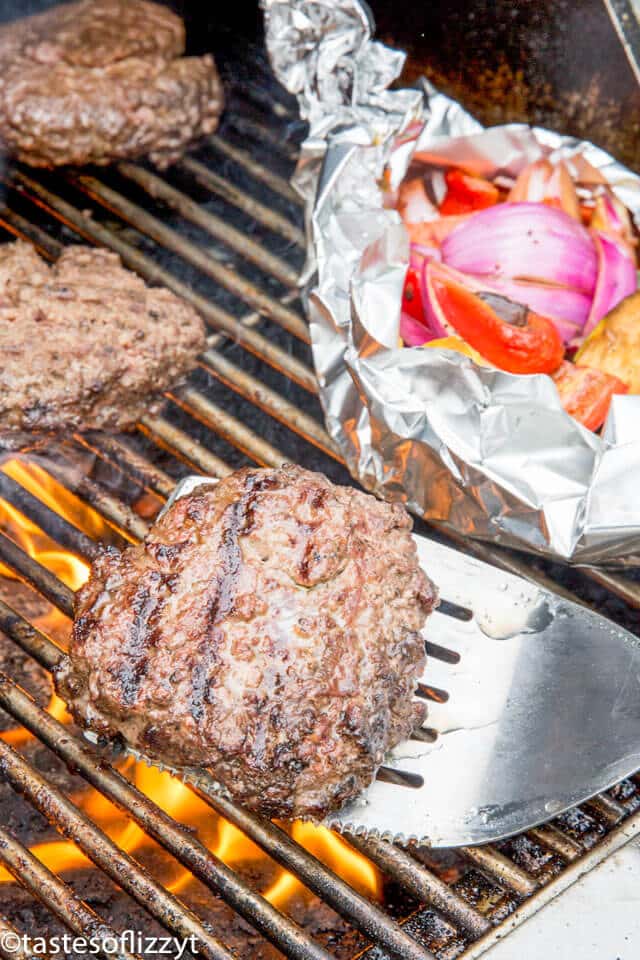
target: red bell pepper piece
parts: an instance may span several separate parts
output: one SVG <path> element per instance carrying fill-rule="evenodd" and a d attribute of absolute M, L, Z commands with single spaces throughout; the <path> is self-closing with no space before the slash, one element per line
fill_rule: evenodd
<path fill-rule="evenodd" d="M 500 369 L 517 374 L 553 373 L 563 361 L 564 351 L 562 340 L 552 321 L 504 297 L 492 293 L 474 292 L 451 278 L 444 268 L 432 262 L 429 266 L 431 295 L 434 301 L 430 305 L 468 343 L 492 364 Z"/>
<path fill-rule="evenodd" d="M 600 370 L 565 361 L 552 376 L 556 385 L 562 405 L 569 414 L 590 430 L 597 430 L 602 426 L 608 413 L 612 396 L 616 394 L 624 394 L 628 392 L 628 386 L 617 377 Z"/>
<path fill-rule="evenodd" d="M 447 189 L 445 196 L 440 206 L 440 213 L 444 216 L 471 213 L 494 205 L 500 200 L 500 194 L 498 188 L 485 179 L 467 174 L 456 168 L 448 170 L 445 174 Z"/>
<path fill-rule="evenodd" d="M 407 271 L 402 299 L 402 311 L 407 314 L 421 324 L 425 324 L 425 318 L 423 301 L 422 296 L 422 284 L 421 275 L 423 267 L 410 265 Z"/>

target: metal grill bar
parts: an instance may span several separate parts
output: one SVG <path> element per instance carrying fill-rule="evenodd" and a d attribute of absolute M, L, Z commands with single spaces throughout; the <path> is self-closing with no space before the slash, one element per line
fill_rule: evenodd
<path fill-rule="evenodd" d="M 250 306 L 277 322 L 286 330 L 304 341 L 309 343 L 309 332 L 301 316 L 244 278 L 215 259 L 208 253 L 151 214 L 92 177 L 80 176 L 72 181 L 83 189 L 92 199 L 96 200 L 164 248 L 173 252 L 243 300 Z M 251 245 L 246 252 L 247 259 L 267 268 L 279 279 L 280 266 L 267 263 L 269 255 L 262 252 L 258 244 L 245 238 L 245 245 Z M 230 246 L 235 246 L 233 234 L 227 240 Z"/>
<path fill-rule="evenodd" d="M 92 453 L 114 465 L 120 470 L 141 483 L 149 490 L 166 499 L 170 496 L 175 486 L 175 481 L 168 474 L 145 458 L 117 437 L 105 434 L 98 434 L 94 439 L 93 435 L 75 437 L 76 441 Z"/>
<path fill-rule="evenodd" d="M 177 166 L 190 174 L 199 185 L 230 203 L 260 223 L 289 240 L 298 247 L 303 247 L 305 243 L 305 237 L 303 232 L 289 220 L 243 192 L 233 184 L 192 157 L 186 156 L 179 161 Z"/>
<path fill-rule="evenodd" d="M 586 807 L 594 812 L 598 818 L 602 819 L 610 825 L 614 826 L 627 816 L 627 812 L 623 806 L 611 797 L 605 795 L 601 795 L 591 799 L 585 803 Z"/>
<path fill-rule="evenodd" d="M 591 567 L 581 569 L 589 579 L 611 591 L 631 606 L 636 608 L 640 607 L 640 584 L 634 582 L 619 574 L 602 569 Z"/>
<path fill-rule="evenodd" d="M 14 237 L 31 242 L 39 253 L 46 259 L 52 261 L 56 259 L 62 249 L 62 245 L 39 228 L 3 204 L 0 207 L 0 225 Z"/>
<path fill-rule="evenodd" d="M 241 133 L 250 135 L 258 143 L 267 143 L 273 147 L 287 159 L 293 162 L 297 161 L 298 153 L 297 149 L 274 134 L 269 127 L 246 116 L 231 111 L 228 120 L 229 126 Z"/>
<path fill-rule="evenodd" d="M 5 634 L 38 663 L 48 671 L 52 671 L 59 662 L 63 652 L 58 645 L 41 631 L 29 623 L 8 605 L 0 599 L 0 630 Z"/>
<path fill-rule="evenodd" d="M 140 426 L 142 432 L 150 436 L 159 447 L 166 450 L 187 465 L 194 471 L 221 478 L 232 472 L 230 467 L 196 440 L 176 427 L 159 417 L 154 417 L 147 414 L 142 420 Z"/>
<path fill-rule="evenodd" d="M 22 934 L 0 914 L 0 956 L 5 960 L 51 960 L 50 954 L 45 952 L 38 952 L 37 957 L 31 950 L 25 949 L 21 942 Z"/>
<path fill-rule="evenodd" d="M 93 540 L 77 528 L 56 513 L 27 491 L 18 483 L 6 474 L 0 470 L 0 498 L 11 504 L 24 515 L 35 521 L 41 529 L 61 546 L 74 554 L 92 559 L 97 553 L 97 546 Z"/>
<path fill-rule="evenodd" d="M 261 67 L 262 80 L 242 80 L 237 83 L 237 90 L 247 101 L 252 102 L 262 107 L 268 115 L 272 114 L 277 117 L 291 120 L 298 119 L 297 111 L 294 113 L 290 102 L 282 102 L 282 88 L 273 85 L 273 77 Z"/>
<path fill-rule="evenodd" d="M 70 619 L 73 615 L 73 592 L 67 587 L 53 574 L 25 553 L 5 534 L 0 531 L 0 560 L 18 574 L 21 580 L 33 587 Z"/>
<path fill-rule="evenodd" d="M 348 841 L 364 855 L 370 858 L 383 871 L 411 893 L 419 902 L 431 904 L 472 935 L 475 940 L 491 928 L 491 922 L 475 909 L 464 902 L 443 882 L 427 870 L 416 863 L 415 859 L 399 847 L 386 842 L 372 839 L 366 840 L 360 837 L 351 836 Z"/>
<path fill-rule="evenodd" d="M 124 811 L 151 837 L 159 843 L 208 887 L 221 894 L 227 903 L 277 946 L 300 960 L 326 960 L 329 955 L 315 944 L 291 921 L 281 915 L 274 907 L 239 880 L 234 872 L 205 848 L 190 832 L 182 827 L 116 771 L 107 767 L 102 760 L 94 758 L 86 747 L 57 721 L 42 710 L 7 676 L 0 672 L 0 703 L 31 732 L 82 775 L 84 779 Z M 75 820 L 70 835 L 75 839 Z"/>
<path fill-rule="evenodd" d="M 118 167 L 119 172 L 145 190 L 152 198 L 161 200 L 187 220 L 203 229 L 261 268 L 266 273 L 270 273 L 286 286 L 296 288 L 298 281 L 298 272 L 285 261 L 271 253 L 244 233 L 214 214 L 206 210 L 186 195 L 173 187 L 160 177 L 141 167 L 128 163 L 121 163 Z M 308 342 L 308 330 L 302 319 L 296 334 Z M 86 184 L 90 178 L 80 178 L 81 183 Z"/>
<path fill-rule="evenodd" d="M 529 834 L 537 840 L 544 846 L 558 854 L 567 862 L 571 862 L 583 853 L 579 844 L 569 837 L 564 835 L 556 828 L 551 824 L 545 824 L 530 830 Z"/>
<path fill-rule="evenodd" d="M 9 784 L 46 817 L 54 823 L 63 836 L 72 837 L 74 842 L 91 861 L 176 936 L 186 939 L 194 936 L 199 944 L 199 952 L 211 960 L 233 960 L 232 955 L 200 921 L 197 917 L 168 892 L 103 833 L 72 803 L 61 792 L 38 773 L 11 747 L 0 739 L 0 771 Z M 323 951 L 316 953 L 298 954 L 299 957 L 327 960 L 328 955 Z"/>
<path fill-rule="evenodd" d="M 480 847 L 463 847 L 465 855 L 482 869 L 494 876 L 500 883 L 504 884 L 524 897 L 531 896 L 536 890 L 538 886 L 537 881 L 525 871 L 504 856 L 489 843 Z"/>
<path fill-rule="evenodd" d="M 273 466 L 279 466 L 288 459 L 283 454 L 240 421 L 193 387 L 188 386 L 180 390 L 168 394 L 174 402 L 192 416 L 259 464 Z"/>
<path fill-rule="evenodd" d="M 328 456 L 342 463 L 342 459 L 326 430 L 317 420 L 305 413 L 279 394 L 234 365 L 222 354 L 208 349 L 199 360 L 206 369 L 228 387 L 317 447 Z"/>
<path fill-rule="evenodd" d="M 74 465 L 65 463 L 62 457 L 54 462 L 50 460 L 47 464 L 47 469 L 56 480 L 67 489 L 71 491 L 81 500 L 90 506 L 98 513 L 126 539 L 131 540 L 142 538 L 146 533 L 147 525 L 131 508 L 106 491 L 99 485 L 88 477 L 81 475 Z"/>
<path fill-rule="evenodd" d="M 299 195 L 295 192 L 287 181 L 255 160 L 245 151 L 232 145 L 215 133 L 208 141 L 217 151 L 243 168 L 257 181 L 263 184 L 274 192 L 280 195 L 286 200 L 301 205 L 302 201 Z"/>
<path fill-rule="evenodd" d="M 71 888 L 47 868 L 25 847 L 0 826 L 0 860 L 19 883 L 40 901 L 73 932 L 85 938 L 95 938 L 96 943 L 102 943 L 106 940 L 115 941 L 118 936 L 117 932 L 103 920 L 83 901 L 79 899 Z M 134 955 L 125 950 L 118 950 L 118 956 L 126 960 L 133 960 Z M 103 949 L 98 952 L 103 957 L 112 958 L 114 953 Z"/>

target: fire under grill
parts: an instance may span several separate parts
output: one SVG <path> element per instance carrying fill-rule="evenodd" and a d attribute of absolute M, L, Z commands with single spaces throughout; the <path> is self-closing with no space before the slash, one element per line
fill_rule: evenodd
<path fill-rule="evenodd" d="M 46 687 L 46 673 L 56 665 L 72 613 L 73 591 L 82 581 L 99 540 L 119 544 L 139 540 L 181 476 L 200 472 L 221 477 L 242 464 L 276 465 L 291 459 L 348 483 L 346 470 L 323 426 L 296 279 L 304 258 L 301 208 L 288 183 L 301 131 L 291 102 L 261 66 L 254 80 L 234 84 L 221 130 L 164 175 L 130 162 L 99 172 L 38 173 L 18 166 L 5 168 L 0 225 L 7 234 L 31 241 L 44 256 L 54 260 L 65 243 L 83 241 L 111 248 L 148 282 L 163 284 L 197 307 L 209 326 L 208 347 L 186 384 L 168 394 L 161 414 L 145 416 L 134 434 L 73 436 L 28 454 L 6 455 L 0 468 L 0 631 L 4 634 L 0 702 L 6 720 L 0 738 L 0 929 L 35 935 L 46 928 L 102 937 L 133 927 L 197 940 L 199 954 L 213 960 L 285 956 L 302 960 L 366 957 L 370 960 L 476 957 L 640 830 L 640 776 L 543 825 L 497 845 L 438 852 L 337 836 L 302 823 L 285 830 L 218 796 L 205 775 L 196 788 L 90 745 L 65 721 L 64 709 Z M 572 571 L 498 549 L 449 537 L 454 545 L 582 603 L 595 605 L 637 633 L 640 586 L 630 575 L 587 569 Z M 99 893 L 97 876 L 104 876 L 109 894 Z M 113 909 L 114 895 L 126 904 L 119 913 Z"/>

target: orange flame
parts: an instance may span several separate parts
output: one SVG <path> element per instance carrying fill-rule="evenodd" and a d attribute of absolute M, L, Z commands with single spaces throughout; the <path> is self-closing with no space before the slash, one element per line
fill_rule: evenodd
<path fill-rule="evenodd" d="M 129 759 L 119 766 L 138 788 L 175 819 L 197 830 L 200 838 L 218 858 L 231 867 L 264 863 L 272 878 L 262 893 L 273 905 L 282 908 L 295 897 L 311 897 L 311 893 L 290 873 L 274 864 L 261 849 L 232 824 L 216 814 L 179 779 L 157 769 Z M 83 560 L 63 550 L 34 523 L 6 501 L 0 499 L 0 529 L 32 557 L 57 576 L 72 590 L 76 590 L 88 579 L 89 567 Z M 362 893 L 375 899 L 381 895 L 381 877 L 376 868 L 337 835 L 326 829 L 297 821 L 288 829 L 294 839 Z M 1 466 L 3 471 L 48 506 L 94 539 L 108 539 L 111 531 L 100 515 L 71 494 L 38 465 L 14 459 Z M 86 789 L 72 799 L 124 851 L 132 853 L 154 843 L 134 822 L 127 819 L 109 800 L 93 789 Z M 33 852 L 47 867 L 59 873 L 92 867 L 91 863 L 73 842 L 57 840 L 33 846 Z M 45 632 L 69 632 L 69 621 L 52 607 L 46 614 L 33 623 Z M 186 888 L 193 879 L 190 872 L 181 868 L 176 875 L 175 866 L 170 878 L 164 882 L 175 894 Z M 31 738 L 26 730 L 17 729 L 0 734 L 5 743 L 18 748 Z M 69 722 L 65 704 L 53 693 L 48 712 L 61 722 Z M 0 576 L 16 579 L 14 572 L 0 564 Z M 0 867 L 0 883 L 11 882 L 13 877 Z"/>

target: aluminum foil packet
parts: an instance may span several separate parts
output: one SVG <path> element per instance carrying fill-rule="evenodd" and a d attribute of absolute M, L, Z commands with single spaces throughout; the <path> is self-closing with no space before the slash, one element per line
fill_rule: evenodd
<path fill-rule="evenodd" d="M 409 240 L 396 210 L 385 209 L 381 178 L 392 188 L 400 183 L 416 150 L 442 164 L 453 163 L 487 175 L 516 175 L 528 163 L 546 155 L 578 163 L 581 156 L 602 173 L 640 226 L 640 178 L 593 144 L 520 123 L 485 129 L 458 104 L 423 81 L 421 89 L 388 90 L 402 69 L 404 55 L 372 40 L 373 22 L 365 5 L 357 0 L 264 0 L 268 51 L 278 79 L 294 94 L 311 128 L 293 181 L 307 202 L 310 260 L 317 270 L 308 300 L 314 360 L 327 427 L 352 473 L 365 487 L 383 498 L 402 501 L 411 511 L 460 533 L 573 563 L 620 565 L 637 564 L 640 550 L 640 396 L 615 396 L 602 435 L 592 434 L 563 411 L 553 382 L 545 375 L 519 376 L 481 367 L 463 355 L 436 349 L 398 348 L 401 295 L 408 262 Z"/>

